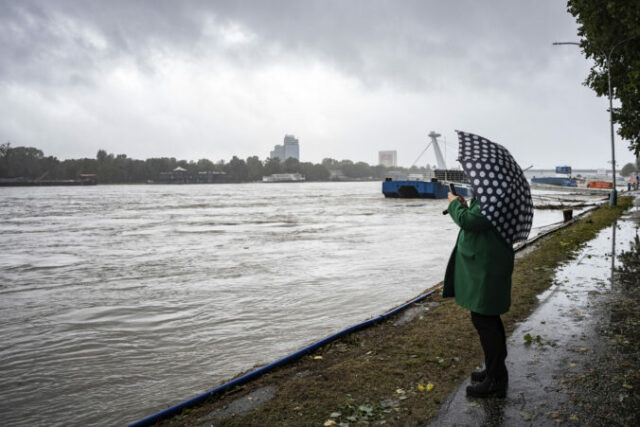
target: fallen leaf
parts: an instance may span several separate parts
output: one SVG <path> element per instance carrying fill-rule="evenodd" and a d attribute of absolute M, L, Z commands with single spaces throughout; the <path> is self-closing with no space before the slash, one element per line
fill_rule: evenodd
<path fill-rule="evenodd" d="M 401 388 L 398 388 L 396 391 L 397 394 L 404 394 L 405 392 L 405 390 Z"/>
<path fill-rule="evenodd" d="M 570 362 L 569 366 L 571 367 L 575 367 L 577 364 L 573 362 Z"/>
<path fill-rule="evenodd" d="M 316 360 L 322 360 L 323 358 L 323 356 L 321 356 L 317 355 L 319 356 L 314 356 L 313 359 Z"/>
<path fill-rule="evenodd" d="M 334 412 L 330 414 L 330 418 L 338 418 L 342 415 L 341 412 Z"/>
<path fill-rule="evenodd" d="M 526 421 L 528 421 L 532 419 L 533 418 L 532 414 L 526 411 L 522 410 L 520 412 L 521 417 Z"/>
<path fill-rule="evenodd" d="M 426 387 L 426 391 L 429 392 L 435 387 L 433 383 L 428 383 Z"/>
<path fill-rule="evenodd" d="M 369 415 L 373 413 L 373 407 L 369 405 L 360 405 L 358 409 L 362 412 L 364 412 L 368 414 Z"/>
<path fill-rule="evenodd" d="M 633 386 L 630 385 L 625 382 L 626 383 L 623 383 L 622 387 L 628 389 L 633 389 Z"/>
<path fill-rule="evenodd" d="M 336 425 L 336 422 L 335 421 L 330 419 L 330 420 L 325 421 L 323 425 L 326 427 L 332 426 Z"/>
<path fill-rule="evenodd" d="M 423 391 L 425 391 L 425 386 L 422 384 L 418 384 L 417 389 L 418 387 L 418 390 L 422 392 Z"/>
<path fill-rule="evenodd" d="M 573 414 L 570 417 L 570 419 L 573 421 L 578 421 L 579 419 L 579 417 L 577 415 Z"/>

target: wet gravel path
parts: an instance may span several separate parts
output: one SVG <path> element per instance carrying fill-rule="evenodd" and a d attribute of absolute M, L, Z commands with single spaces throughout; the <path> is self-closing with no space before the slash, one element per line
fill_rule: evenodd
<path fill-rule="evenodd" d="M 554 285 L 540 296 L 540 305 L 525 322 L 520 323 L 508 339 L 508 352 L 507 365 L 510 372 L 510 384 L 506 399 L 482 399 L 466 398 L 465 393 L 468 380 L 459 387 L 442 406 L 438 416 L 430 425 L 504 426 L 607 425 L 640 425 L 640 303 L 640 196 L 636 196 L 632 209 L 609 228 L 604 229 L 580 251 L 577 257 L 557 270 Z"/>

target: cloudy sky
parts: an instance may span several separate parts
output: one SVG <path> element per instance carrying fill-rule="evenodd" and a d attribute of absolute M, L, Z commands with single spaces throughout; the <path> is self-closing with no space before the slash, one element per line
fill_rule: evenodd
<path fill-rule="evenodd" d="M 552 41 L 577 41 L 576 25 L 562 1 L 493 0 L 489 1 L 375 0 L 133 1 L 0 0 L 0 142 L 37 147 L 59 158 L 94 157 L 98 149 L 135 158 L 166 156 L 194 160 L 205 157 L 214 160 L 257 155 L 263 160 L 287 132 L 299 137 L 301 160 L 318 162 L 327 157 L 377 163 L 377 151 L 397 149 L 399 163 L 409 167 L 428 142 L 427 134 L 433 129 L 443 134 L 449 163 L 454 163 L 457 153 L 455 129 L 476 133 L 507 146 L 523 167 L 550 168 L 560 164 L 598 168 L 609 167 L 610 151 L 607 102 L 582 85 L 590 65 L 577 46 L 552 47 Z M 619 165 L 634 160 L 625 143 L 616 135 L 616 154 Z M 421 162 L 436 163 L 432 151 Z"/>

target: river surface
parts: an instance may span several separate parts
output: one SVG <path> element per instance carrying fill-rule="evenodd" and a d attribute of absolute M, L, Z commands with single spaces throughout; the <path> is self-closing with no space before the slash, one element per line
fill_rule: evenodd
<path fill-rule="evenodd" d="M 382 313 L 440 282 L 458 229 L 443 212 L 446 200 L 384 199 L 379 182 L 340 183 L 244 184 L 164 186 L 160 185 L 0 188 L 0 409 L 4 425 L 117 425 L 132 422 L 217 386 L 227 379 L 258 364 L 269 363 L 329 334 Z M 562 212 L 543 210 L 534 215 L 534 232 L 562 219 Z"/>

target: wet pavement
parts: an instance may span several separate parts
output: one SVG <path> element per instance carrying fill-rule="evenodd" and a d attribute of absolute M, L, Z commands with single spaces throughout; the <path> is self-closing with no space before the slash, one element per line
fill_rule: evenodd
<path fill-rule="evenodd" d="M 486 426 L 517 426 L 521 425 L 552 426 L 564 423 L 582 425 L 588 417 L 571 397 L 577 392 L 567 385 L 566 377 L 583 375 L 593 358 L 607 356 L 609 341 L 599 332 L 599 328 L 609 314 L 603 309 L 604 301 L 616 285 L 613 274 L 617 262 L 615 254 L 627 249 L 637 234 L 640 223 L 640 195 L 636 195 L 634 207 L 610 227 L 603 230 L 578 253 L 576 258 L 558 269 L 552 287 L 540 296 L 540 305 L 527 320 L 519 324 L 507 340 L 508 350 L 507 366 L 511 375 L 506 399 L 479 399 L 466 397 L 465 389 L 470 383 L 468 379 L 453 393 L 441 407 L 438 418 L 429 425 Z"/>

